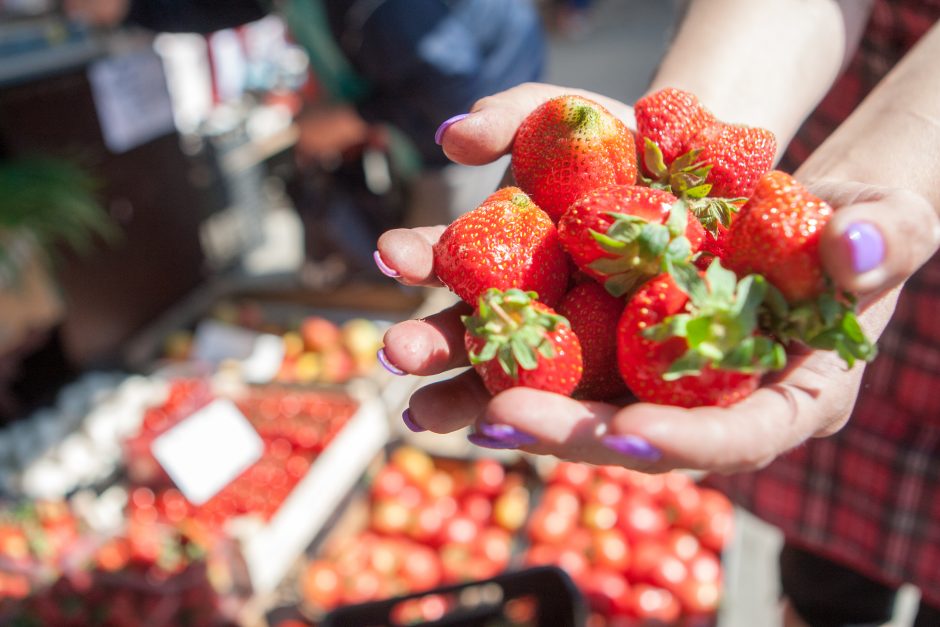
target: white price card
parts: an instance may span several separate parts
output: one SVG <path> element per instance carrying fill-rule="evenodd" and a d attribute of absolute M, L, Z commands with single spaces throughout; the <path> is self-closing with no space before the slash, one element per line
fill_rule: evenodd
<path fill-rule="evenodd" d="M 151 446 L 151 452 L 186 498 L 196 506 L 204 503 L 221 490 L 262 456 L 264 445 L 261 438 L 245 417 L 232 402 L 226 399 L 218 399 L 194 413 L 154 440 Z"/>
<path fill-rule="evenodd" d="M 168 133 L 175 132 L 172 104 L 166 84 L 162 62 L 153 51 L 143 50 L 106 58 L 91 65 L 88 71 L 103 137 L 106 145 L 115 154 L 123 153 Z"/>
<path fill-rule="evenodd" d="M 212 320 L 204 320 L 197 327 L 194 336 L 193 358 L 197 361 L 202 361 L 217 365 L 226 360 L 236 360 L 241 364 L 242 375 L 247 382 L 257 384 L 267 383 L 273 379 L 280 369 L 285 353 L 283 338 L 272 334 L 262 334 L 240 327 Z"/>

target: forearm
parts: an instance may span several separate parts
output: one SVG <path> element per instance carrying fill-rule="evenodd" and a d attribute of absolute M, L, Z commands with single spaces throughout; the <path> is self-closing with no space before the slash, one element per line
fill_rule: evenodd
<path fill-rule="evenodd" d="M 650 86 L 651 92 L 669 85 L 695 93 L 717 116 L 725 120 L 768 128 L 776 134 L 782 152 L 802 122 L 829 89 L 854 49 L 870 8 L 870 0 L 693 0 L 689 5 L 681 25 Z"/>
<path fill-rule="evenodd" d="M 798 176 L 807 181 L 826 179 L 857 181 L 878 186 L 901 187 L 922 195 L 940 213 L 940 127 L 940 76 L 935 63 L 940 56 L 940 25 L 936 25 L 892 72 L 887 76 L 855 111 L 799 169 Z"/>

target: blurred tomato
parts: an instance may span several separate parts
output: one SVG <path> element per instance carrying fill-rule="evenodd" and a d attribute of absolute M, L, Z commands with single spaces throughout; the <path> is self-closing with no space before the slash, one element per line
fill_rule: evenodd
<path fill-rule="evenodd" d="M 625 497 L 620 506 L 618 514 L 618 527 L 624 532 L 631 544 L 636 544 L 646 539 L 659 537 L 663 535 L 669 526 L 665 512 L 650 499 L 642 494 L 632 494 Z"/>
<path fill-rule="evenodd" d="M 489 458 L 478 458 L 472 462 L 468 484 L 467 488 L 472 491 L 494 497 L 502 491 L 506 477 L 506 472 L 501 463 L 496 460 Z"/>
<path fill-rule="evenodd" d="M 709 549 L 702 548 L 696 554 L 688 563 L 688 566 L 691 578 L 703 582 L 713 582 L 720 581 L 721 577 L 721 564 L 719 558 Z"/>
<path fill-rule="evenodd" d="M 682 608 L 677 598 L 672 592 L 652 585 L 640 583 L 633 586 L 630 601 L 630 610 L 633 615 L 645 621 L 655 621 L 667 625 L 672 625 L 678 620 L 682 612 Z"/>
<path fill-rule="evenodd" d="M 581 501 L 577 491 L 569 485 L 563 484 L 548 485 L 544 490 L 539 506 L 544 508 L 573 516 L 575 516 L 580 512 L 581 506 Z"/>
<path fill-rule="evenodd" d="M 433 549 L 414 543 L 409 543 L 402 558 L 400 571 L 409 591 L 420 591 L 437 587 L 443 581 L 443 567 L 437 554 Z"/>
<path fill-rule="evenodd" d="M 445 521 L 441 531 L 441 537 L 440 542 L 443 544 L 469 544 L 475 541 L 480 531 L 480 525 L 472 518 L 463 514 L 458 514 Z"/>
<path fill-rule="evenodd" d="M 685 613 L 692 615 L 708 615 L 713 614 L 717 611 L 721 595 L 721 585 L 716 581 L 697 581 L 690 578 L 683 582 L 676 591 L 676 595 L 680 602 Z"/>
<path fill-rule="evenodd" d="M 594 532 L 591 553 L 593 564 L 598 567 L 608 568 L 620 572 L 625 572 L 630 562 L 630 548 L 624 535 L 615 529 Z"/>
<path fill-rule="evenodd" d="M 536 543 L 558 544 L 564 542 L 575 527 L 576 521 L 569 515 L 539 508 L 530 517 L 527 528 L 529 536 Z"/>
<path fill-rule="evenodd" d="M 718 553 L 728 544 L 733 534 L 733 519 L 734 515 L 732 503 L 721 493 L 713 489 L 705 488 L 700 490 L 701 501 L 698 513 L 691 526 L 691 530 L 698 536 L 702 545 Z"/>
<path fill-rule="evenodd" d="M 673 528 L 668 531 L 663 541 L 666 547 L 675 555 L 685 562 L 688 562 L 697 555 L 701 549 L 700 543 L 695 535 L 685 529 Z"/>
<path fill-rule="evenodd" d="M 340 576 L 333 565 L 325 561 L 315 560 L 307 564 L 301 577 L 302 594 L 305 601 L 319 608 L 326 610 L 336 607 L 340 602 L 343 592 L 342 581 Z"/>
<path fill-rule="evenodd" d="M 506 530 L 513 532 L 522 527 L 528 515 L 529 507 L 529 490 L 523 486 L 516 486 L 505 491 L 496 498 L 493 504 L 493 521 Z"/>
<path fill-rule="evenodd" d="M 478 492 L 471 492 L 463 496 L 460 503 L 462 513 L 475 521 L 480 526 L 486 525 L 490 521 L 493 510 L 493 504 L 490 497 Z"/>
<path fill-rule="evenodd" d="M 500 571 L 504 569 L 508 566 L 511 556 L 512 548 L 512 535 L 507 531 L 499 527 L 490 526 L 485 528 L 481 531 L 476 544 L 478 553 L 494 564 Z"/>
<path fill-rule="evenodd" d="M 595 472 L 592 466 L 573 462 L 559 462 L 552 470 L 547 481 L 551 484 L 557 484 L 566 485 L 572 488 L 580 494 L 583 494 L 593 480 Z"/>
<path fill-rule="evenodd" d="M 581 588 L 592 609 L 607 615 L 622 615 L 628 613 L 631 609 L 631 590 L 628 581 L 621 573 L 609 569 L 596 567 L 591 569 L 581 578 Z"/>
<path fill-rule="evenodd" d="M 407 476 L 399 469 L 390 465 L 385 465 L 377 473 L 371 487 L 371 492 L 374 498 L 378 499 L 395 498 L 408 483 Z"/>

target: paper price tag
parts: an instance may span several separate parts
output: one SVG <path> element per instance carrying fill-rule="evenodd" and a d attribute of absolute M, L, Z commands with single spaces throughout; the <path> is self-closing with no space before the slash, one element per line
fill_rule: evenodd
<path fill-rule="evenodd" d="M 193 354 L 195 360 L 208 362 L 217 365 L 226 360 L 236 360 L 241 364 L 242 375 L 248 383 L 262 384 L 271 381 L 277 374 L 282 364 L 285 353 L 283 338 L 272 334 L 262 334 L 239 327 L 211 320 L 205 320 L 199 324 L 195 332 Z"/>
<path fill-rule="evenodd" d="M 151 446 L 151 452 L 186 498 L 195 505 L 205 503 L 261 457 L 264 446 L 263 441 L 245 417 L 231 401 L 220 398 L 196 412 L 154 440 Z"/>

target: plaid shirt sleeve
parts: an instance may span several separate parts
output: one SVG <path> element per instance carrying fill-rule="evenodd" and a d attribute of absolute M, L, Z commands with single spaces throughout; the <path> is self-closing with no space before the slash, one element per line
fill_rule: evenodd
<path fill-rule="evenodd" d="M 940 608 L 940 326 L 935 322 L 940 308 L 940 255 L 935 255 L 905 286 L 892 320 L 879 341 L 880 356 L 868 366 L 852 418 L 844 429 L 832 437 L 812 440 L 783 456 L 759 472 L 708 478 L 708 483 L 725 491 L 739 504 L 782 530 L 788 541 L 893 586 L 909 581 L 920 588 L 924 602 Z M 923 34 L 940 18 L 940 0 L 877 0 L 863 41 L 848 69 L 794 139 L 781 166 L 791 171 L 812 152 Z"/>

